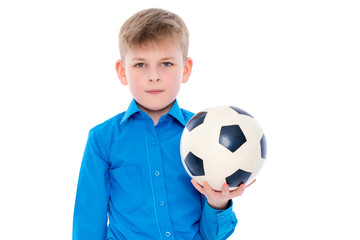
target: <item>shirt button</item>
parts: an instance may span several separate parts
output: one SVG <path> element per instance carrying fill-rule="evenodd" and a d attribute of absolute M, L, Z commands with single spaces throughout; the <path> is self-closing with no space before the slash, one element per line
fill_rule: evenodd
<path fill-rule="evenodd" d="M 161 207 L 162 206 L 165 204 L 164 201 L 160 201 L 159 203 Z"/>
<path fill-rule="evenodd" d="M 154 175 L 155 173 L 155 176 L 159 176 L 160 174 L 160 172 L 159 171 L 155 171 Z"/>
<path fill-rule="evenodd" d="M 165 233 L 166 237 L 170 237 L 171 233 L 170 235 L 170 232 L 167 232 Z"/>
<path fill-rule="evenodd" d="M 151 145 L 156 145 L 156 140 L 152 140 L 151 143 Z"/>

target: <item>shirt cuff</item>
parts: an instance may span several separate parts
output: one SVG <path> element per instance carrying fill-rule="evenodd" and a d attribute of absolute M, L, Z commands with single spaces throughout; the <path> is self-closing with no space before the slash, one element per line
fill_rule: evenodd
<path fill-rule="evenodd" d="M 228 208 L 223 210 L 221 210 L 215 209 L 210 206 L 207 201 L 205 201 L 205 205 L 203 210 L 206 215 L 207 215 L 208 219 L 212 219 L 217 222 L 220 226 L 225 222 L 232 221 L 234 213 L 233 212 L 233 202 L 231 199 L 229 202 Z"/>

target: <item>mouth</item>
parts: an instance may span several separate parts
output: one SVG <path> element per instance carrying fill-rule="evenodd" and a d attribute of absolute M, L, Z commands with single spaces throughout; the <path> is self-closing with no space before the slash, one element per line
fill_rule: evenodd
<path fill-rule="evenodd" d="M 152 89 L 147 91 L 146 92 L 153 95 L 159 94 L 163 92 L 163 90 Z"/>

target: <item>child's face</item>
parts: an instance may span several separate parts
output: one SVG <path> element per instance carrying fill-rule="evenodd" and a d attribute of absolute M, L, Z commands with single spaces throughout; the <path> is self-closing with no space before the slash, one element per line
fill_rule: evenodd
<path fill-rule="evenodd" d="M 180 89 L 181 83 L 187 82 L 191 72 L 192 64 L 191 58 L 184 60 L 182 52 L 180 48 L 170 40 L 157 44 L 148 44 L 141 47 L 129 49 L 128 50 L 123 61 L 119 60 L 116 65 L 117 72 L 122 84 L 128 85 L 133 96 L 137 103 L 141 105 L 138 107 L 146 112 L 152 111 L 169 111 Z"/>

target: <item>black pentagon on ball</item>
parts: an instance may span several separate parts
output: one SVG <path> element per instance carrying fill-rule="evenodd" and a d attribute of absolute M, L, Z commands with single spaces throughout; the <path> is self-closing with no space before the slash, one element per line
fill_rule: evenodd
<path fill-rule="evenodd" d="M 244 115 L 246 115 L 252 118 L 254 117 L 245 111 L 239 108 L 233 106 L 229 106 L 230 108 L 234 110 L 238 113 Z"/>
<path fill-rule="evenodd" d="M 239 125 L 232 125 L 228 126 L 224 126 L 222 127 L 221 128 L 219 139 L 219 143 L 232 152 L 234 152 L 246 142 L 247 140 L 244 134 Z"/>
<path fill-rule="evenodd" d="M 266 159 L 267 147 L 267 143 L 265 135 L 263 135 L 260 141 L 261 153 L 261 158 Z"/>
<path fill-rule="evenodd" d="M 207 112 L 200 112 L 198 113 L 190 119 L 190 120 L 186 126 L 186 128 L 190 131 L 191 131 L 195 128 L 203 123 L 207 114 Z"/>
<path fill-rule="evenodd" d="M 246 183 L 252 173 L 239 169 L 237 171 L 225 179 L 227 184 L 230 186 L 228 187 L 237 187 L 241 185 L 239 184 Z"/>
<path fill-rule="evenodd" d="M 203 160 L 195 155 L 191 152 L 189 152 L 185 158 L 184 161 L 191 174 L 194 176 L 201 176 L 205 175 L 203 164 Z"/>

